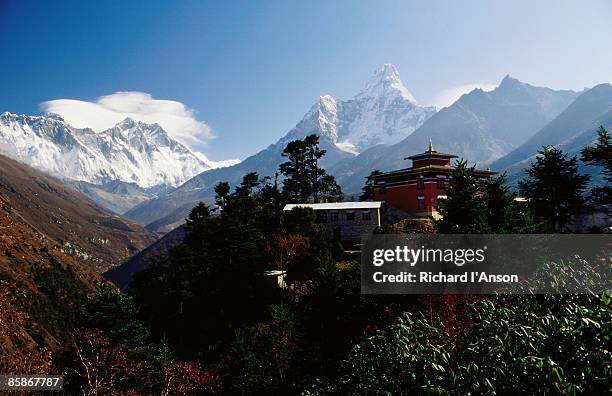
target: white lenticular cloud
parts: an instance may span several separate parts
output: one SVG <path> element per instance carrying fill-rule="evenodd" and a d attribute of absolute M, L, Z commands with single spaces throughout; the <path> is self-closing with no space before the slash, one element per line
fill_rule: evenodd
<path fill-rule="evenodd" d="M 491 91 L 495 89 L 496 85 L 492 84 L 480 83 L 472 83 L 474 84 L 469 84 L 452 87 L 444 90 L 437 95 L 433 100 L 433 105 L 435 105 L 438 110 L 451 105 L 457 100 L 464 94 L 468 93 L 475 89 L 479 88 L 485 91 Z"/>
<path fill-rule="evenodd" d="M 111 127 L 128 117 L 141 122 L 160 124 L 172 137 L 193 148 L 200 148 L 214 137 L 210 128 L 205 122 L 197 120 L 194 110 L 190 109 L 180 102 L 171 100 L 161 100 L 153 98 L 150 94 L 141 92 L 117 92 L 112 94 L 99 97 L 94 101 L 87 101 L 68 99 L 59 99 L 44 102 L 40 104 L 40 109 L 45 112 L 58 114 L 70 124 L 79 128 L 88 127 L 96 131 L 102 131 Z"/>

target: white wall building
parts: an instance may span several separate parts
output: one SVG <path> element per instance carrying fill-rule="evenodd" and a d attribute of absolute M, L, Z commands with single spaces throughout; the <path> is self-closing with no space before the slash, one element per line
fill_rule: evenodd
<path fill-rule="evenodd" d="M 359 241 L 363 235 L 371 234 L 375 229 L 381 225 L 381 220 L 380 211 L 382 202 L 377 201 L 375 202 L 349 202 L 329 203 L 307 204 L 289 204 L 284 207 L 285 211 L 298 207 L 307 208 L 312 208 L 317 214 L 321 223 L 325 224 L 326 228 L 326 237 L 329 239 L 334 239 L 346 241 Z"/>

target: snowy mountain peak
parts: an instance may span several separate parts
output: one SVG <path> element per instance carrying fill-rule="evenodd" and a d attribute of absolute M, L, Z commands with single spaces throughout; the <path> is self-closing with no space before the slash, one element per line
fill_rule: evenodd
<path fill-rule="evenodd" d="M 227 162 L 214 163 L 201 154 L 196 154 L 174 139 L 159 124 L 148 124 L 127 118 L 107 130 L 99 132 L 72 127 L 57 115 L 31 116 L 4 113 L 0 118 L 0 153 L 45 171 L 63 178 L 101 184 L 117 180 L 130 183 L 135 183 L 142 187 L 165 186 L 177 186 L 194 176 L 202 172 L 218 166 L 227 166 Z"/>
<path fill-rule="evenodd" d="M 320 120 L 327 121 L 331 121 L 336 118 L 337 110 L 337 102 L 332 96 L 328 95 L 324 95 L 319 98 L 318 108 L 317 111 L 318 111 Z"/>
<path fill-rule="evenodd" d="M 377 74 L 387 77 L 390 77 L 399 79 L 399 72 L 395 65 L 389 63 L 385 63 L 377 70 Z"/>
<path fill-rule="evenodd" d="M 329 95 L 322 95 L 296 126 L 278 142 L 279 148 L 291 140 L 301 138 L 315 132 L 328 144 L 346 154 L 355 155 L 368 148 L 378 144 L 392 144 L 404 139 L 436 112 L 434 107 L 422 107 L 417 104 L 412 95 L 403 85 L 396 67 L 391 64 L 385 64 L 374 73 L 361 92 L 352 99 L 345 101 L 336 99 Z"/>
<path fill-rule="evenodd" d="M 327 94 L 326 94 L 319 97 L 319 105 L 323 108 L 329 109 L 337 107 L 336 106 L 336 101 L 331 95 Z"/>
<path fill-rule="evenodd" d="M 118 127 L 122 129 L 129 129 L 134 127 L 138 125 L 140 123 L 130 117 L 126 117 L 126 118 L 114 126 Z"/>
<path fill-rule="evenodd" d="M 385 64 L 378 68 L 366 84 L 364 89 L 356 96 L 356 99 L 368 97 L 378 97 L 392 95 L 400 95 L 403 99 L 416 104 L 416 100 L 410 91 L 404 86 L 397 69 L 393 64 Z"/>
<path fill-rule="evenodd" d="M 282 138 L 276 143 L 279 143 L 278 147 L 284 147 L 290 140 L 301 139 L 310 134 L 318 134 L 322 139 L 331 144 L 335 144 L 337 140 L 337 121 L 338 104 L 334 98 L 330 95 L 321 95 L 319 99 L 309 110 L 298 124 Z"/>
<path fill-rule="evenodd" d="M 55 113 L 47 113 L 46 116 L 51 119 L 62 122 L 65 122 L 64 118 L 59 114 Z"/>

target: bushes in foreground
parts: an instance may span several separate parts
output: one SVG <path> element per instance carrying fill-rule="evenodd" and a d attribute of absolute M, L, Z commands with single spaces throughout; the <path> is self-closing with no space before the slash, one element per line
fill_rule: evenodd
<path fill-rule="evenodd" d="M 307 393 L 314 394 L 415 394 L 506 394 L 514 391 L 520 394 L 606 394 L 611 391 L 612 381 L 612 299 L 605 294 L 601 297 L 589 295 L 555 296 L 498 296 L 482 300 L 472 305 L 467 315 L 472 325 L 454 346 L 447 342 L 448 335 L 441 324 L 426 319 L 420 314 L 404 313 L 393 326 L 370 337 L 352 349 L 343 361 L 339 376 L 320 383 Z"/>

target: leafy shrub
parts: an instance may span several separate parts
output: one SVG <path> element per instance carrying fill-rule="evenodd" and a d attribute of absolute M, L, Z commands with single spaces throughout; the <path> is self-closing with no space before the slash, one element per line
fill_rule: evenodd
<path fill-rule="evenodd" d="M 467 314 L 472 323 L 454 347 L 449 342 L 448 334 L 439 323 L 406 313 L 391 327 L 374 335 L 352 349 L 344 360 L 339 376 L 327 381 L 323 380 L 306 393 L 341 394 L 506 394 L 516 392 L 520 394 L 608 394 L 612 387 L 612 299 L 606 294 L 599 297 L 593 295 L 495 296 L 474 303 Z"/>

